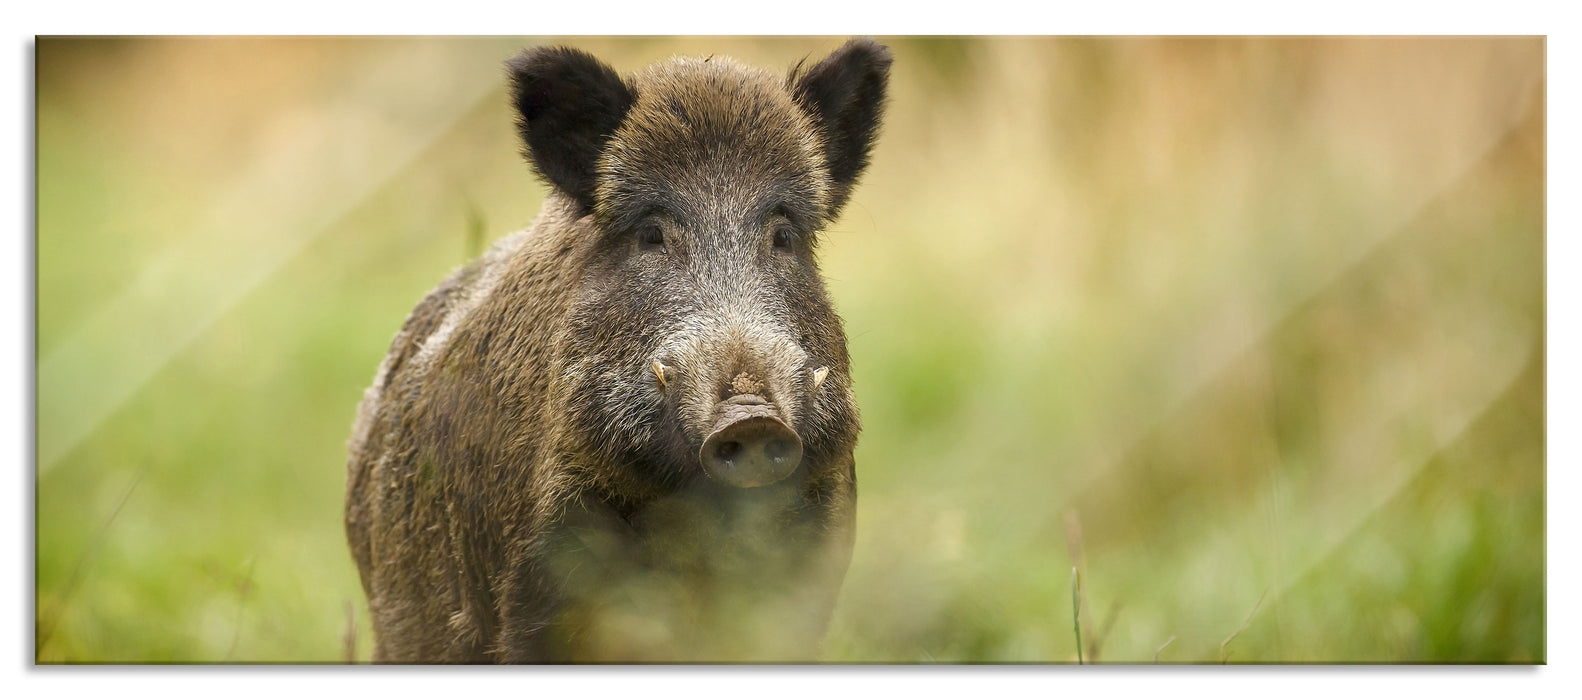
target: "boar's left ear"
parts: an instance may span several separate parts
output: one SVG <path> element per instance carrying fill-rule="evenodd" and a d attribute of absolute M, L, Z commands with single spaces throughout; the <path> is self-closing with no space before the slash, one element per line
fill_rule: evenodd
<path fill-rule="evenodd" d="M 853 185 L 868 164 L 868 156 L 878 128 L 884 105 L 888 74 L 893 59 L 888 48 L 868 38 L 855 38 L 803 73 L 799 64 L 788 77 L 788 84 L 795 99 L 818 123 L 823 130 L 828 169 L 836 187 L 831 198 L 829 215 L 832 219 L 846 201 Z"/>
<path fill-rule="evenodd" d="M 596 166 L 601 152 L 633 102 L 633 92 L 614 70 L 591 55 L 576 49 L 561 47 L 540 47 L 525 50 L 507 62 L 513 104 L 517 112 L 517 125 L 525 146 L 524 154 L 546 180 L 572 196 L 586 209 L 592 209 L 596 186 Z"/>

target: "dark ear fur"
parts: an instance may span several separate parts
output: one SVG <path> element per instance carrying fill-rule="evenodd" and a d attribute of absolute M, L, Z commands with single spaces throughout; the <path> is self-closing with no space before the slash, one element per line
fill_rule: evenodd
<path fill-rule="evenodd" d="M 869 153 L 881 119 L 892 56 L 888 48 L 868 38 L 854 38 L 803 74 L 800 63 L 788 76 L 788 83 L 794 97 L 823 129 L 828 167 L 835 185 L 830 210 L 831 218 L 844 205 L 855 182 L 867 166 Z"/>
<path fill-rule="evenodd" d="M 546 180 L 574 197 L 585 209 L 593 207 L 597 160 L 610 136 L 621 122 L 634 99 L 631 89 L 613 69 L 586 52 L 566 47 L 538 47 L 525 50 L 507 62 L 513 104 L 517 112 L 517 126 L 525 146 L 524 154 Z"/>

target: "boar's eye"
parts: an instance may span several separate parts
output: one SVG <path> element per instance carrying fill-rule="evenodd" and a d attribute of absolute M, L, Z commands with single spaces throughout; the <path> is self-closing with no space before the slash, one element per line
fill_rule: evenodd
<path fill-rule="evenodd" d="M 640 248 L 647 250 L 663 250 L 664 246 L 664 238 L 662 230 L 657 224 L 650 222 L 639 226 L 636 233 L 638 238 Z"/>
<path fill-rule="evenodd" d="M 795 229 L 788 223 L 780 223 L 775 227 L 773 235 L 773 246 L 778 249 L 789 249 L 795 237 Z"/>

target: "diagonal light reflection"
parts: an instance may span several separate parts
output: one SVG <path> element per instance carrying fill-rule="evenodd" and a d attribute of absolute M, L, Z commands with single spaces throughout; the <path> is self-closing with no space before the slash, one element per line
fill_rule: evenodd
<path fill-rule="evenodd" d="M 1241 312 L 1232 304 L 1200 325 L 1212 335 L 1232 334 L 1232 340 L 1217 339 L 1213 346 L 1219 350 L 1209 355 L 1189 376 L 1153 406 L 1157 407 L 1149 419 L 1136 421 L 1135 426 L 1124 438 L 1106 440 L 1101 454 L 1081 460 L 1098 466 L 1075 478 L 1064 492 L 1071 495 L 1079 494 L 1105 474 L 1122 463 L 1144 440 L 1211 387 L 1236 366 L 1236 362 L 1266 340 L 1288 319 L 1350 272 L 1362 265 L 1386 243 L 1407 229 L 1444 192 L 1488 158 L 1534 109 L 1534 97 L 1540 84 L 1535 80 L 1521 92 L 1523 97 L 1504 122 L 1453 166 L 1441 172 L 1386 225 L 1380 226 L 1377 234 L 1366 238 L 1331 268 L 1310 278 L 1301 292 L 1292 295 L 1280 310 L 1256 325 L 1240 323 Z M 1050 512 L 1058 514 L 1063 509 L 1055 508 Z"/>
<path fill-rule="evenodd" d="M 1262 602 L 1266 612 L 1296 583 L 1315 569 L 1405 489 L 1441 453 L 1462 437 L 1471 425 L 1518 382 L 1532 357 L 1532 333 L 1526 322 L 1489 307 L 1468 314 L 1490 323 L 1500 337 L 1475 354 L 1490 359 L 1479 381 L 1449 402 L 1436 406 L 1427 422 L 1434 439 L 1420 457 L 1383 465 L 1364 483 L 1358 483 L 1322 513 L 1323 527 L 1309 529 L 1318 533 L 1317 542 L 1306 542 L 1302 552 L 1281 556 L 1277 548 L 1295 543 L 1277 541 L 1275 557 L 1289 563 L 1278 563 L 1277 573 Z M 1404 231 L 1453 185 L 1490 158 L 1505 141 L 1531 115 L 1540 84 L 1536 80 L 1527 87 L 1508 120 L 1468 151 L 1465 159 L 1435 177 L 1390 226 L 1381 227 L 1381 233 L 1364 241 L 1340 264 L 1313 279 L 1311 285 L 1281 311 L 1256 327 L 1241 326 L 1235 341 L 1218 346 L 1232 349 L 1218 353 L 1158 405 L 1160 409 L 1124 440 L 1108 442 L 1115 447 L 1089 463 L 1099 465 L 1076 478 L 1059 503 L 1046 510 L 1051 521 L 1072 506 L 1084 490 L 1126 460 L 1146 438 L 1204 394 L 1294 314 L 1376 253 L 1384 244 Z M 1190 570 L 1204 559 L 1214 560 L 1219 569 L 1247 570 L 1230 564 L 1232 559 L 1249 555 L 1227 542 L 1202 542 L 1189 561 L 1178 563 L 1175 570 Z M 1266 493 L 1260 502 L 1249 505 L 1234 532 L 1261 532 L 1270 513 L 1287 506 Z M 1410 413 L 1410 405 L 1379 417 L 1392 421 Z M 1280 515 L 1288 520 L 1318 518 L 1318 512 Z M 1052 525 L 1028 530 L 1042 536 Z M 1221 537 L 1227 530 L 1221 528 L 1206 536 Z M 1232 322 L 1217 327 L 1237 330 Z M 1235 565 L 1250 565 L 1255 562 L 1238 560 Z M 1284 539 L 1277 531 L 1271 537 Z"/>
<path fill-rule="evenodd" d="M 464 45 L 401 42 L 385 50 L 371 69 L 314 110 L 284 115 L 265 157 L 247 168 L 192 232 L 147 263 L 132 282 L 65 335 L 38 366 L 38 478 L 42 478 L 164 366 L 293 257 L 409 165 L 414 159 L 499 87 L 498 71 L 478 69 L 496 63 L 505 50 L 489 42 L 469 42 Z"/>

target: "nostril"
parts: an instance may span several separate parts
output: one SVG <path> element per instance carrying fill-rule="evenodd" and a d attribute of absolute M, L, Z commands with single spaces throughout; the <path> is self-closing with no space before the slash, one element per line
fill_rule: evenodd
<path fill-rule="evenodd" d="M 726 441 L 721 443 L 716 447 L 715 454 L 716 458 L 723 462 L 727 463 L 732 462 L 742 449 L 741 443 L 736 441 Z"/>
<path fill-rule="evenodd" d="M 784 440 L 771 440 L 764 447 L 765 456 L 776 463 L 781 463 L 787 460 L 791 455 L 795 448 L 793 444 Z"/>

